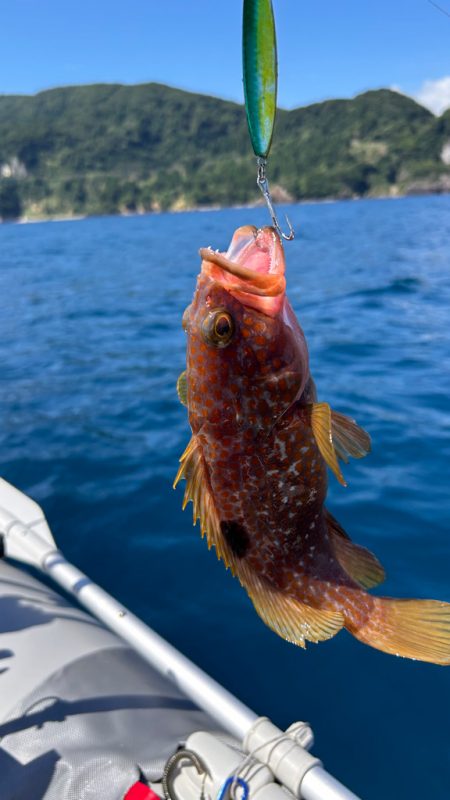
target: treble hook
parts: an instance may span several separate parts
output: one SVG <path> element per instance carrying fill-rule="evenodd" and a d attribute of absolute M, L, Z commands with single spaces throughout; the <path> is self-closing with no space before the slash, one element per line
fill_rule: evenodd
<path fill-rule="evenodd" d="M 257 157 L 257 164 L 258 169 L 257 178 L 257 184 L 263 195 L 271 217 L 273 225 L 280 237 L 287 241 L 293 240 L 295 236 L 294 230 L 287 215 L 285 215 L 287 223 L 289 227 L 289 234 L 285 234 L 281 229 L 274 209 L 270 193 L 268 181 L 266 174 L 266 166 L 267 162 L 265 158 Z"/>

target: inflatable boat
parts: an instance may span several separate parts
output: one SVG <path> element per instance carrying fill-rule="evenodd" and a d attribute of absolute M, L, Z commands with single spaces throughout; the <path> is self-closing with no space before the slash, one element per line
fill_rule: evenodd
<path fill-rule="evenodd" d="M 64 558 L 58 549 L 40 506 L 5 481 L 0 479 L 0 698 L 0 800 L 185 800 L 287 800 L 289 796 L 309 800 L 358 800 L 357 796 L 331 776 L 309 751 L 314 740 L 308 724 L 297 721 L 284 732 L 243 704 Z M 34 577 L 24 565 L 30 565 L 43 574 L 45 583 Z M 63 593 L 48 587 L 54 583 Z"/>

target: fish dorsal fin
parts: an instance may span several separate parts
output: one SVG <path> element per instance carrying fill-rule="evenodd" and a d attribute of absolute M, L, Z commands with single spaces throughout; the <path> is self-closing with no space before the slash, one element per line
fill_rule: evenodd
<path fill-rule="evenodd" d="M 361 458 L 367 455 L 371 449 L 371 442 L 369 434 L 352 419 L 344 414 L 331 410 L 331 427 L 333 444 L 338 457 L 347 464 L 350 456 L 354 458 Z"/>
<path fill-rule="evenodd" d="M 349 576 L 353 580 L 366 590 L 372 588 L 383 582 L 385 578 L 385 572 L 382 566 L 378 560 L 370 551 L 365 548 L 353 543 L 346 533 L 332 515 L 326 510 L 326 520 L 331 541 L 336 557 L 341 566 Z"/>
<path fill-rule="evenodd" d="M 174 489 L 183 477 L 186 481 L 186 485 L 182 507 L 183 511 L 191 500 L 193 504 L 193 525 L 199 518 L 202 537 L 206 535 L 208 548 L 215 547 L 218 558 L 224 561 L 226 567 L 230 567 L 234 575 L 236 571 L 234 557 L 221 531 L 219 516 L 215 505 L 205 464 L 197 437 L 193 436 L 180 459 L 180 465 L 173 485 Z"/>
<path fill-rule="evenodd" d="M 269 584 L 260 580 L 255 573 L 247 568 L 239 568 L 239 577 L 246 589 L 255 607 L 256 611 L 266 625 L 283 638 L 304 648 L 306 641 L 317 642 L 331 638 L 344 626 L 344 616 L 339 612 L 316 609 L 301 602 L 289 595 L 271 588 Z"/>
<path fill-rule="evenodd" d="M 185 406 L 187 406 L 187 379 L 186 370 L 184 370 L 179 376 L 177 380 L 176 389 L 177 387 L 177 392 L 180 402 Z"/>
<path fill-rule="evenodd" d="M 321 454 L 327 464 L 333 472 L 341 485 L 345 486 L 347 485 L 340 469 L 335 448 L 333 442 L 331 414 L 331 409 L 328 403 L 313 403 L 311 406 L 311 424 L 314 435 Z"/>

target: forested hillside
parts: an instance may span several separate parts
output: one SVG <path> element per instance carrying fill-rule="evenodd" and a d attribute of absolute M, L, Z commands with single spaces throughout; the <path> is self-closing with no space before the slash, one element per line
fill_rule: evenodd
<path fill-rule="evenodd" d="M 255 184 L 255 166 L 248 138 L 244 111 L 241 105 L 156 84 L 134 86 L 98 85 L 54 89 L 32 96 L 0 96 L 0 216 L 4 219 L 25 216 L 32 218 L 63 215 L 99 214 L 249 203 L 259 200 Z M 387 90 L 371 91 L 350 100 L 332 100 L 278 114 L 270 168 L 271 181 L 277 200 L 360 196 L 450 190 L 450 110 L 438 118 L 406 96 Z"/>

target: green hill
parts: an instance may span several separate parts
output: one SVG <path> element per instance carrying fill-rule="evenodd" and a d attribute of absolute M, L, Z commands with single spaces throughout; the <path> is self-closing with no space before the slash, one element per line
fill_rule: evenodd
<path fill-rule="evenodd" d="M 248 138 L 244 111 L 241 105 L 156 84 L 134 86 L 100 85 L 60 88 L 29 96 L 0 96 L 0 217 L 96 214 L 256 202 L 259 196 L 255 187 L 255 166 Z M 269 175 L 277 200 L 393 194 L 415 191 L 445 191 L 450 189 L 450 166 L 442 161 L 450 161 L 450 111 L 438 118 L 407 97 L 388 90 L 370 91 L 351 100 L 332 100 L 293 110 L 279 112 Z"/>

